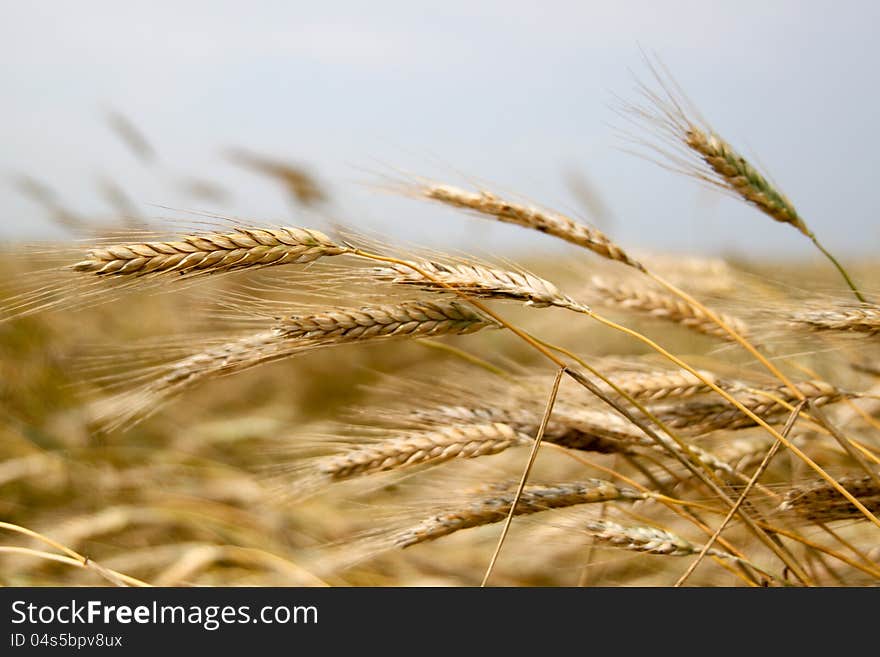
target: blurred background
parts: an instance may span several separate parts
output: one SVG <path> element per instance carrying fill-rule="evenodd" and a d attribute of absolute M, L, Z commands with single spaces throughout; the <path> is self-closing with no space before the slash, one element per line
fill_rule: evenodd
<path fill-rule="evenodd" d="M 384 176 L 401 172 L 515 192 L 546 206 L 575 213 L 598 223 L 624 245 L 685 252 L 815 258 L 810 243 L 746 207 L 627 153 L 616 129 L 626 125 L 613 109 L 616 96 L 633 101 L 635 79 L 650 76 L 639 49 L 657 54 L 718 132 L 764 165 L 831 250 L 855 258 L 875 251 L 880 237 L 874 217 L 873 181 L 878 164 L 876 65 L 880 51 L 876 36 L 880 5 L 873 2 L 517 2 L 258 2 L 0 2 L 0 84 L 4 98 L 0 111 L 0 240 L 63 238 L 63 229 L 48 216 L 62 208 L 69 216 L 179 216 L 188 209 L 260 220 L 315 224 L 327 219 L 429 245 L 479 243 L 488 250 L 525 248 L 534 236 L 514 228 L 475 221 L 378 191 Z M 306 219 L 284 190 L 243 164 L 242 151 L 304 166 L 331 194 L 333 204 L 312 204 L 319 217 Z M 586 187 L 606 208 L 593 217 L 578 199 Z"/>

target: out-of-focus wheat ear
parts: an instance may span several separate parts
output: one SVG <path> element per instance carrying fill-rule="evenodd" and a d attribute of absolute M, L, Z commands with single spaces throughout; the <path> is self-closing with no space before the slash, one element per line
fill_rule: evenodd
<path fill-rule="evenodd" d="M 430 261 L 412 262 L 421 272 L 430 276 L 433 280 L 426 278 L 414 269 L 406 266 L 393 264 L 387 267 L 376 268 L 375 273 L 380 279 L 387 280 L 394 284 L 412 286 L 440 292 L 453 288 L 479 298 L 523 301 L 528 305 L 539 307 L 553 306 L 589 313 L 589 309 L 563 293 L 552 282 L 528 273 L 503 270 L 470 263 L 443 263 Z"/>
<path fill-rule="evenodd" d="M 517 487 L 517 482 L 505 482 L 487 487 L 477 495 L 457 506 L 441 511 L 398 533 L 393 540 L 397 546 L 403 548 L 429 541 L 469 528 L 501 522 L 507 518 Z M 581 481 L 546 484 L 526 484 L 513 515 L 526 515 L 548 510 L 592 503 L 615 501 L 631 501 L 647 499 L 649 495 L 599 479 L 589 479 Z"/>
<path fill-rule="evenodd" d="M 103 400 L 97 406 L 99 419 L 125 423 L 141 418 L 147 410 L 156 410 L 160 404 L 203 382 L 220 376 L 237 373 L 258 365 L 317 349 L 353 343 L 384 339 L 469 334 L 487 328 L 500 327 L 492 320 L 459 301 L 416 301 L 356 308 L 334 308 L 308 315 L 293 316 L 279 319 L 275 327 L 208 348 L 163 367 L 152 368 L 153 379 L 138 389 Z"/>
<path fill-rule="evenodd" d="M 293 199 L 302 205 L 311 206 L 326 200 L 329 196 L 309 170 L 299 165 L 270 158 L 240 149 L 232 149 L 226 154 L 231 161 L 258 173 L 275 179 L 287 189 Z"/>
<path fill-rule="evenodd" d="M 574 450 L 602 453 L 629 454 L 634 444 L 640 444 L 641 434 L 633 430 L 619 416 L 590 409 L 569 409 L 558 405 L 545 430 L 543 441 Z M 406 413 L 405 420 L 429 427 L 438 427 L 451 422 L 480 424 L 488 422 L 503 423 L 513 428 L 516 432 L 531 436 L 535 435 L 541 420 L 539 408 L 532 408 L 523 400 L 512 399 L 509 405 L 499 404 L 488 406 L 443 405 L 434 407 L 414 409 Z"/>
<path fill-rule="evenodd" d="M 856 306 L 843 306 L 821 309 L 797 311 L 790 314 L 788 320 L 793 327 L 811 331 L 844 334 L 853 334 L 873 336 L 880 333 L 880 305 L 869 303 Z"/>
<path fill-rule="evenodd" d="M 797 397 L 785 386 L 767 389 L 756 389 L 745 394 L 738 395 L 738 400 L 748 409 L 766 422 L 777 423 L 784 420 L 793 405 L 803 398 L 818 406 L 838 402 L 849 395 L 826 381 L 805 381 L 794 384 L 801 396 Z M 668 426 L 690 433 L 697 434 L 720 430 L 733 430 L 757 425 L 755 421 L 728 404 L 714 401 L 693 401 L 655 410 Z"/>
<path fill-rule="evenodd" d="M 587 522 L 585 526 L 586 531 L 598 542 L 606 545 L 627 550 L 665 556 L 685 556 L 698 553 L 702 550 L 703 546 L 695 544 L 671 532 L 657 528 L 643 525 L 633 526 L 626 526 L 607 520 L 598 519 Z M 726 552 L 710 549 L 707 554 L 721 558 L 740 561 L 737 557 Z"/>
<path fill-rule="evenodd" d="M 731 341 L 731 335 L 724 329 L 701 308 L 681 299 L 644 286 L 620 283 L 614 283 L 598 277 L 593 277 L 591 286 L 596 294 L 596 302 L 614 308 L 618 308 L 674 323 L 699 333 Z M 745 338 L 750 331 L 744 321 L 728 315 L 718 314 L 719 318 L 729 327 Z"/>
<path fill-rule="evenodd" d="M 627 372 L 612 376 L 611 381 L 627 394 L 639 400 L 655 402 L 671 399 L 683 399 L 710 392 L 711 388 L 700 379 L 689 372 L 682 369 L 677 371 L 633 372 Z M 721 381 L 715 374 L 706 370 L 699 370 L 700 375 L 705 379 L 711 381 L 717 385 L 731 385 Z"/>
<path fill-rule="evenodd" d="M 193 234 L 167 241 L 125 243 L 95 248 L 89 251 L 85 258 L 69 267 L 75 271 L 103 277 L 122 277 L 206 275 L 236 270 L 280 265 L 309 263 L 323 257 L 351 253 L 351 248 L 336 243 L 323 233 L 312 229 L 281 227 L 277 228 L 248 228 L 242 227 L 230 232 Z"/>
<path fill-rule="evenodd" d="M 100 399 L 91 406 L 91 415 L 98 424 L 107 429 L 113 429 L 130 426 L 156 412 L 168 401 L 203 382 L 227 374 L 235 373 L 274 359 L 280 352 L 284 343 L 281 332 L 272 329 L 258 332 L 206 348 L 182 359 L 167 364 L 149 368 L 148 372 L 138 376 L 133 372 L 131 380 L 139 380 L 149 376 L 147 382 L 128 390 Z"/>
<path fill-rule="evenodd" d="M 420 195 L 432 200 L 494 218 L 500 221 L 543 232 L 590 250 L 605 258 L 622 263 L 640 270 L 644 269 L 642 265 L 628 254 L 601 231 L 578 222 L 564 215 L 504 200 L 487 191 L 471 192 L 447 185 L 428 184 L 419 188 Z"/>
<path fill-rule="evenodd" d="M 859 510 L 824 481 L 816 482 L 796 486 L 787 491 L 783 503 L 779 506 L 779 511 L 788 512 L 806 520 L 820 522 L 828 522 L 838 520 L 859 520 L 865 517 Z M 874 514 L 880 513 L 880 488 L 873 477 L 867 476 L 862 477 L 846 476 L 837 480 L 843 486 Z"/>

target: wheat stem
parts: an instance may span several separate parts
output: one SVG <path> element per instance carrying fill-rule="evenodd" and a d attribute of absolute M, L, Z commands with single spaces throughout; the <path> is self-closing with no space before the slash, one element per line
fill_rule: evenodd
<path fill-rule="evenodd" d="M 497 544 L 481 583 L 481 587 L 485 587 L 491 575 L 510 527 L 516 509 L 536 458 L 555 403 L 559 387 L 565 368 L 563 367 L 557 371 L 539 428 L 531 450 L 518 487 Z"/>

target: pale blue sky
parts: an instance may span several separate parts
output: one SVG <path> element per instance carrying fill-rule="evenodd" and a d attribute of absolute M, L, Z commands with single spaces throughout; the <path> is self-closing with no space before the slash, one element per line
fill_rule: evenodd
<path fill-rule="evenodd" d="M 587 174 L 617 217 L 609 232 L 624 245 L 695 251 L 809 254 L 809 246 L 796 232 L 728 199 L 715 199 L 694 183 L 620 151 L 612 96 L 635 97 L 631 72 L 646 78 L 638 47 L 657 52 L 715 128 L 743 150 L 756 155 L 832 249 L 855 254 L 876 253 L 880 235 L 874 212 L 880 136 L 877 129 L 880 2 L 807 1 L 667 2 L 374 1 L 370 2 L 53 2 L 0 0 L 0 145 L 0 239 L 33 239 L 59 235 L 42 210 L 10 185 L 10 175 L 28 174 L 52 186 L 67 205 L 83 213 L 108 214 L 96 182 L 109 176 L 148 214 L 175 215 L 154 206 L 189 208 L 288 223 L 314 223 L 315 219 L 295 215 L 280 189 L 224 160 L 223 149 L 236 145 L 310 165 L 344 202 L 334 218 L 418 242 L 495 249 L 534 243 L 535 237 L 508 226 L 490 226 L 408 200 L 399 200 L 366 186 L 394 168 L 458 183 L 472 177 L 564 211 L 577 208 L 563 181 L 566 169 L 578 168 Z M 158 165 L 144 167 L 107 128 L 105 112 L 112 107 L 134 120 L 158 151 Z M 179 180 L 190 175 L 215 181 L 230 189 L 233 198 L 223 203 L 192 199 L 179 190 Z"/>

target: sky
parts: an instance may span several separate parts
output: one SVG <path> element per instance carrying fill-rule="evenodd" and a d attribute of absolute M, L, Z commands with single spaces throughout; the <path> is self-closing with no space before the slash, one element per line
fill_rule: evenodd
<path fill-rule="evenodd" d="M 514 193 L 537 204 L 592 219 L 567 182 L 574 174 L 588 181 L 611 212 L 601 226 L 623 246 L 692 253 L 802 257 L 813 252 L 796 230 L 628 152 L 615 99 L 636 100 L 635 81 L 650 79 L 641 52 L 656 53 L 714 129 L 764 167 L 830 249 L 852 256 L 872 256 L 880 242 L 875 195 L 880 148 L 878 83 L 880 4 L 872 1 L 561 1 L 478 0 L 335 2 L 160 2 L 0 0 L 0 211 L 0 241 L 53 239 L 65 236 L 42 207 L 22 194 L 16 182 L 26 175 L 53 189 L 59 200 L 79 214 L 113 220 L 113 211 L 100 189 L 110 183 L 121 189 L 144 217 L 188 217 L 190 210 L 300 226 L 335 221 L 409 242 L 493 251 L 554 247 L 552 241 L 510 226 L 495 225 L 387 192 L 387 181 L 417 176 Z M 316 213 L 294 208 L 284 192 L 267 179 L 237 166 L 224 155 L 234 146 L 306 166 L 332 191 L 334 204 Z M 146 137 L 157 154 L 153 163 L 139 161 L 108 126 L 107 115 L 124 114 Z M 185 182 L 194 178 L 223 187 L 226 198 L 193 197 Z"/>

